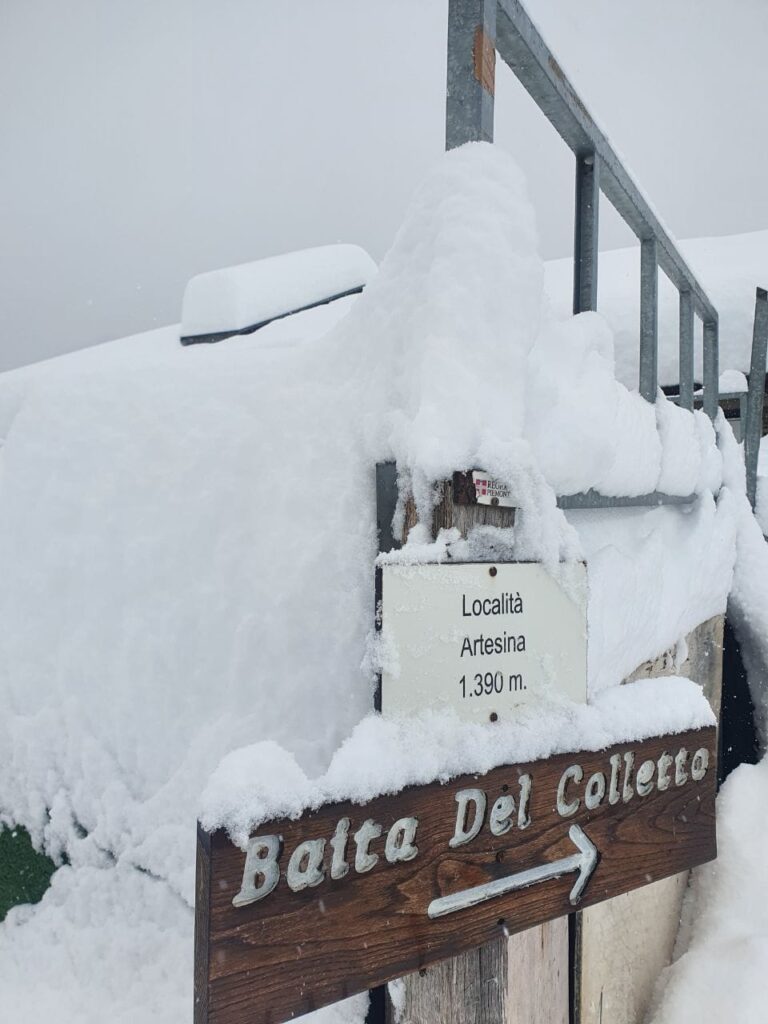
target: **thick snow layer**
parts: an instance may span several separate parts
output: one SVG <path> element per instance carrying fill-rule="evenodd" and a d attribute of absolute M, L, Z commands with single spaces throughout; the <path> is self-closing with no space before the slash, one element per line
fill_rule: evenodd
<path fill-rule="evenodd" d="M 19 951 L 1 959 L 13 965 L 28 941 L 52 967 L 45 984 L 15 983 L 18 1012 L 33 1024 L 47 1020 L 59 945 L 85 950 L 65 974 L 59 1004 L 69 1006 L 95 983 L 88 948 L 98 947 L 106 1003 L 126 964 L 153 955 L 140 928 L 117 929 L 123 903 L 134 899 L 131 872 L 147 872 L 180 911 L 167 917 L 168 967 L 153 991 L 159 1020 L 178 1022 L 179 991 L 191 998 L 191 914 L 195 819 L 201 794 L 219 762 L 240 748 L 281 749 L 280 769 L 300 786 L 325 774 L 336 750 L 370 712 L 374 693 L 365 643 L 372 624 L 376 460 L 396 458 L 424 519 L 432 502 L 431 481 L 459 467 L 480 466 L 512 485 L 521 507 L 514 530 L 496 538 L 512 556 L 545 561 L 587 556 L 591 565 L 590 688 L 593 697 L 724 607 L 736 548 L 735 483 L 719 491 L 724 469 L 711 424 L 660 401 L 653 410 L 612 379 L 613 345 L 610 330 L 593 314 L 558 325 L 547 314 L 533 218 L 520 174 L 508 156 L 479 144 L 447 154 L 418 193 L 391 251 L 362 295 L 272 324 L 256 335 L 182 349 L 173 328 L 0 376 L 0 816 L 28 827 L 37 843 L 71 863 L 66 878 L 39 906 L 0 926 L 0 942 Z M 658 488 L 701 495 L 690 510 L 664 508 L 606 516 L 558 511 L 555 495 L 592 486 L 614 493 L 642 493 Z M 152 985 L 114 1001 L 118 1016 L 133 998 L 142 1019 Z M 98 922 L 85 897 L 98 867 Z M 651 707 L 662 730 L 670 710 L 659 700 Z"/>
<path fill-rule="evenodd" d="M 742 765 L 730 776 L 720 792 L 717 803 L 718 859 L 696 870 L 688 913 L 691 919 L 688 936 L 681 934 L 680 943 L 685 950 L 662 977 L 662 989 L 651 1024 L 701 1024 L 712 1021 L 756 1022 L 766 1020 L 766 976 L 768 972 L 768 865 L 765 854 L 768 843 L 768 816 L 764 813 L 768 800 L 768 759 L 756 766 Z"/>
<path fill-rule="evenodd" d="M 192 996 L 189 978 L 191 963 L 188 937 L 193 913 L 165 884 L 129 867 L 93 864 L 59 868 L 40 906 L 14 908 L 0 928 L 0 990 L 7 1020 L 14 1016 L 31 1024 L 54 1020 L 82 1024 L 102 1024 L 106 1019 L 121 1024 L 181 1022 L 192 1019 Z"/>
<path fill-rule="evenodd" d="M 720 368 L 749 372 L 756 286 L 768 287 L 768 230 L 720 238 L 704 238 L 681 242 L 680 249 L 719 313 Z M 599 260 L 598 311 L 603 315 L 615 334 L 616 370 L 618 379 L 632 389 L 637 389 L 638 365 L 640 243 L 634 247 L 602 252 Z M 661 272 L 659 278 L 659 384 L 673 384 L 679 381 L 678 292 Z M 546 266 L 546 290 L 556 316 L 564 321 L 570 317 L 572 306 L 572 259 L 550 261 Z M 702 381 L 701 329 L 696 319 L 695 368 L 697 380 Z"/>
<path fill-rule="evenodd" d="M 729 618 L 735 626 L 755 708 L 755 716 L 763 749 L 768 749 L 768 546 L 757 518 L 753 516 L 744 492 L 744 467 L 740 449 L 729 432 L 723 438 L 727 481 L 736 494 L 737 543 L 733 582 L 728 605 Z"/>
<path fill-rule="evenodd" d="M 706 496 L 689 508 L 630 509 L 595 512 L 568 512 L 569 521 L 576 527 L 589 568 L 590 601 L 588 611 L 589 642 L 588 651 L 590 692 L 594 694 L 625 679 L 644 659 L 661 655 L 700 623 L 725 611 L 736 551 L 736 509 L 741 498 L 724 487 L 717 502 Z"/>
<path fill-rule="evenodd" d="M 698 1024 L 709 1020 L 760 1021 L 765 1019 L 765 976 L 768 969 L 768 875 L 765 853 L 768 842 L 768 818 L 765 813 L 768 796 L 768 756 L 758 766 L 742 765 L 730 776 L 720 792 L 717 803 L 718 859 L 696 870 L 678 943 L 677 959 L 662 977 L 652 1024 Z M 744 470 L 740 449 L 727 429 L 721 432 L 726 482 L 734 494 L 737 529 L 736 560 L 728 613 L 737 633 L 765 749 L 768 719 L 768 547 L 744 495 Z"/>
<path fill-rule="evenodd" d="M 316 304 L 365 286 L 376 273 L 376 265 L 368 254 L 358 246 L 340 244 L 307 249 L 198 275 L 187 284 L 183 299 L 181 337 L 188 337 L 247 328 Z"/>
<path fill-rule="evenodd" d="M 764 535 L 768 536 L 768 441 L 763 437 L 760 446 L 757 470 L 757 486 L 755 515 Z"/>
<path fill-rule="evenodd" d="M 200 821 L 206 829 L 226 828 L 234 842 L 245 848 L 250 831 L 263 821 L 280 817 L 299 817 L 303 811 L 342 800 L 364 803 L 380 795 L 399 792 L 404 787 L 438 780 L 445 782 L 461 774 L 484 773 L 502 764 L 529 762 L 569 751 L 604 749 L 618 742 L 642 740 L 654 734 L 677 733 L 714 724 L 715 718 L 700 686 L 684 678 L 666 677 L 609 689 L 587 706 L 568 702 L 547 704 L 508 723 L 486 724 L 465 723 L 450 711 L 428 712 L 408 719 L 387 719 L 372 714 L 361 722 L 333 758 L 324 776 L 308 780 L 289 753 L 268 742 L 236 751 L 224 759 L 212 777 L 202 797 Z"/>
<path fill-rule="evenodd" d="M 40 1024 L 53 1020 L 83 1024 L 103 1024 L 106 1020 L 120 1024 L 184 1024 L 192 1019 L 192 910 L 172 892 L 164 882 L 124 865 L 113 865 L 103 862 L 62 868 L 53 876 L 52 885 L 39 906 L 14 908 L 0 928 L 0 989 L 4 1008 L 27 1024 Z M 369 999 L 366 993 L 296 1020 L 317 1024 L 362 1024 Z"/>

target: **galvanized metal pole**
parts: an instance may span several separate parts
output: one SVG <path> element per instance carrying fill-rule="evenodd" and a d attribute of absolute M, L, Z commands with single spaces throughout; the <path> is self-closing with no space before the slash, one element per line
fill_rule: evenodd
<path fill-rule="evenodd" d="M 719 404 L 719 356 L 718 321 L 709 321 L 704 323 L 703 338 L 703 370 L 704 384 L 703 407 L 706 414 L 714 421 L 717 415 Z"/>
<path fill-rule="evenodd" d="M 599 162 L 594 152 L 576 153 L 576 194 L 575 217 L 573 314 L 597 309 L 599 203 Z"/>
<path fill-rule="evenodd" d="M 768 293 L 765 289 L 758 287 L 756 293 L 755 312 L 747 404 L 746 420 L 743 430 L 745 454 L 747 493 L 751 504 L 754 510 L 756 499 L 757 473 L 760 444 L 763 431 L 762 427 L 766 374 L 766 355 L 768 348 Z"/>
<path fill-rule="evenodd" d="M 449 0 L 448 25 L 446 117 L 446 150 L 451 149 L 471 141 L 493 141 L 496 42 L 496 20 L 497 0 Z"/>
<path fill-rule="evenodd" d="M 640 394 L 648 401 L 655 403 L 658 383 L 658 246 L 655 238 L 646 238 L 641 240 L 641 278 L 639 388 Z"/>
<path fill-rule="evenodd" d="M 681 290 L 679 297 L 679 406 L 690 411 L 694 409 L 694 318 L 692 294 L 689 290 Z"/>

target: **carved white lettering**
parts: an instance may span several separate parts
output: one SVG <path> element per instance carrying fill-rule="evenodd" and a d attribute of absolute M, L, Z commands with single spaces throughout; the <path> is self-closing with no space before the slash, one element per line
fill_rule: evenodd
<path fill-rule="evenodd" d="M 593 810 L 600 805 L 605 795 L 606 789 L 606 782 L 605 775 L 601 772 L 595 772 L 588 780 L 585 790 L 585 805 L 589 810 Z"/>
<path fill-rule="evenodd" d="M 471 788 L 456 792 L 455 798 L 458 805 L 455 832 L 449 843 L 450 848 L 454 848 L 469 842 L 476 837 L 480 830 L 484 821 L 487 801 L 485 793 L 481 789 Z M 470 803 L 474 804 L 474 817 L 471 825 L 467 827 L 468 810 Z"/>
<path fill-rule="evenodd" d="M 619 775 L 622 758 L 620 754 L 615 754 L 610 757 L 611 773 L 609 791 L 609 802 L 612 806 L 619 802 L 620 798 L 619 783 Z"/>
<path fill-rule="evenodd" d="M 418 849 L 414 844 L 418 823 L 418 818 L 410 817 L 400 819 L 393 824 L 388 833 L 385 844 L 385 858 L 390 863 L 394 863 L 411 860 L 418 855 Z"/>
<path fill-rule="evenodd" d="M 682 786 L 688 779 L 688 774 L 685 768 L 688 757 L 688 753 L 686 748 L 681 748 L 675 758 L 675 782 L 676 786 Z"/>
<path fill-rule="evenodd" d="M 628 752 L 624 754 L 625 768 L 625 772 L 622 790 L 622 799 L 624 803 L 628 803 L 632 799 L 634 792 L 631 782 L 632 778 L 632 772 L 635 758 L 633 752 Z"/>
<path fill-rule="evenodd" d="M 529 774 L 525 773 L 520 776 L 519 782 L 520 784 L 520 794 L 518 814 L 518 828 L 522 830 L 528 827 L 531 823 L 531 819 L 528 810 L 532 787 L 532 780 Z"/>
<path fill-rule="evenodd" d="M 701 748 L 695 752 L 692 759 L 691 766 L 691 775 L 695 782 L 701 781 L 705 776 L 709 763 L 709 751 L 705 748 Z"/>
<path fill-rule="evenodd" d="M 239 907 L 258 901 L 273 891 L 279 880 L 280 875 L 278 861 L 282 845 L 282 837 L 275 835 L 252 837 L 248 843 L 241 888 L 232 901 L 234 906 Z M 258 886 L 256 882 L 260 876 L 262 880 Z"/>
<path fill-rule="evenodd" d="M 368 818 L 353 836 L 356 845 L 355 862 L 355 870 L 359 873 L 365 873 L 369 871 L 375 866 L 379 859 L 378 855 L 369 851 L 369 846 L 371 842 L 382 835 L 382 826 Z"/>
<path fill-rule="evenodd" d="M 343 817 L 338 822 L 333 837 L 329 840 L 333 852 L 330 873 L 332 879 L 337 880 L 346 876 L 349 871 L 349 865 L 346 860 L 346 853 L 349 835 L 350 821 L 349 817 Z"/>
<path fill-rule="evenodd" d="M 642 798 L 651 793 L 653 789 L 653 783 L 652 779 L 656 769 L 656 763 L 652 760 L 647 760 L 642 763 L 638 769 L 635 782 L 637 792 Z"/>
<path fill-rule="evenodd" d="M 574 764 L 565 769 L 560 779 L 557 790 L 556 804 L 558 813 L 563 817 L 568 817 L 574 815 L 578 810 L 581 801 L 577 798 L 567 802 L 565 793 L 568 782 L 572 780 L 576 783 L 580 783 L 583 777 L 583 770 L 580 765 Z"/>
<path fill-rule="evenodd" d="M 657 787 L 659 791 L 663 791 L 667 790 L 670 784 L 669 769 L 673 762 L 673 758 L 665 750 L 660 757 L 657 764 L 658 777 L 657 778 Z"/>
<path fill-rule="evenodd" d="M 290 858 L 286 872 L 286 880 L 292 891 L 297 892 L 309 887 L 317 886 L 322 882 L 325 876 L 323 868 L 323 858 L 325 847 L 325 839 L 314 839 L 305 841 L 297 845 Z"/>
<path fill-rule="evenodd" d="M 511 818 L 515 811 L 515 801 L 511 795 L 506 794 L 499 797 L 492 806 L 489 819 L 489 825 L 491 833 L 495 836 L 501 836 L 507 833 L 512 827 L 512 822 Z"/>

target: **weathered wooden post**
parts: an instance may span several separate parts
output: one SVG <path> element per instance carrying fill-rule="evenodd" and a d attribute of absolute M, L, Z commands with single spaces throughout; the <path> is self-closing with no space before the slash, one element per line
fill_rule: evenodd
<path fill-rule="evenodd" d="M 381 718 L 369 720 L 345 745 L 346 766 L 367 763 L 372 745 L 398 771 L 404 752 L 429 743 L 419 711 L 450 706 L 464 722 L 490 723 L 479 748 L 454 755 L 470 737 L 450 715 L 440 719 L 449 739 L 431 743 L 431 760 L 414 779 L 407 757 L 401 777 L 361 791 L 354 771 L 332 784 L 326 804 L 304 788 L 290 816 L 263 820 L 258 814 L 237 847 L 222 826 L 212 833 L 199 828 L 196 913 L 195 1024 L 276 1024 L 401 977 L 400 1019 L 415 1024 L 478 1024 L 566 1020 L 567 1002 L 549 999 L 544 983 L 555 980 L 555 993 L 567 992 L 567 961 L 551 930 L 576 908 L 590 907 L 715 857 L 714 815 L 716 736 L 706 704 L 692 687 L 679 709 L 679 731 L 638 741 L 613 709 L 603 718 L 604 737 L 620 726 L 604 750 L 580 749 L 573 713 L 549 704 L 548 726 L 567 731 L 576 749 L 553 755 L 548 733 L 537 735 L 525 761 L 514 731 L 520 704 L 535 706 L 553 689 L 577 704 L 586 700 L 586 566 L 564 562 L 555 577 L 537 563 L 514 563 L 503 557 L 509 548 L 498 535 L 468 562 L 455 557 L 415 566 L 403 555 L 377 560 L 377 617 L 384 647 L 396 656 L 381 663 Z M 466 535 L 474 524 L 510 527 L 515 513 L 508 490 L 480 471 L 468 471 L 435 485 L 430 531 L 434 537 L 444 525 Z M 417 521 L 412 501 L 406 499 L 394 538 L 391 527 L 397 496 L 394 466 L 377 469 L 383 545 L 397 546 Z M 488 764 L 484 747 L 502 727 L 504 747 Z M 396 730 L 385 719 L 390 715 L 400 717 Z"/>

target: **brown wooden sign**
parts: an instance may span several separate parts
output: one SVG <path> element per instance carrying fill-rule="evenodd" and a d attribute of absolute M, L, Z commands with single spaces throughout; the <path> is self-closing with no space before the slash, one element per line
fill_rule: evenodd
<path fill-rule="evenodd" d="M 621 745 L 602 752 L 569 753 L 543 761 L 497 768 L 487 773 L 408 789 L 361 806 L 349 803 L 329 805 L 300 819 L 266 822 L 254 833 L 245 852 L 234 846 L 223 832 L 199 832 L 197 877 L 195 1024 L 277 1024 L 499 937 L 500 929 L 513 933 L 601 901 L 715 858 L 716 732 L 709 729 Z"/>

